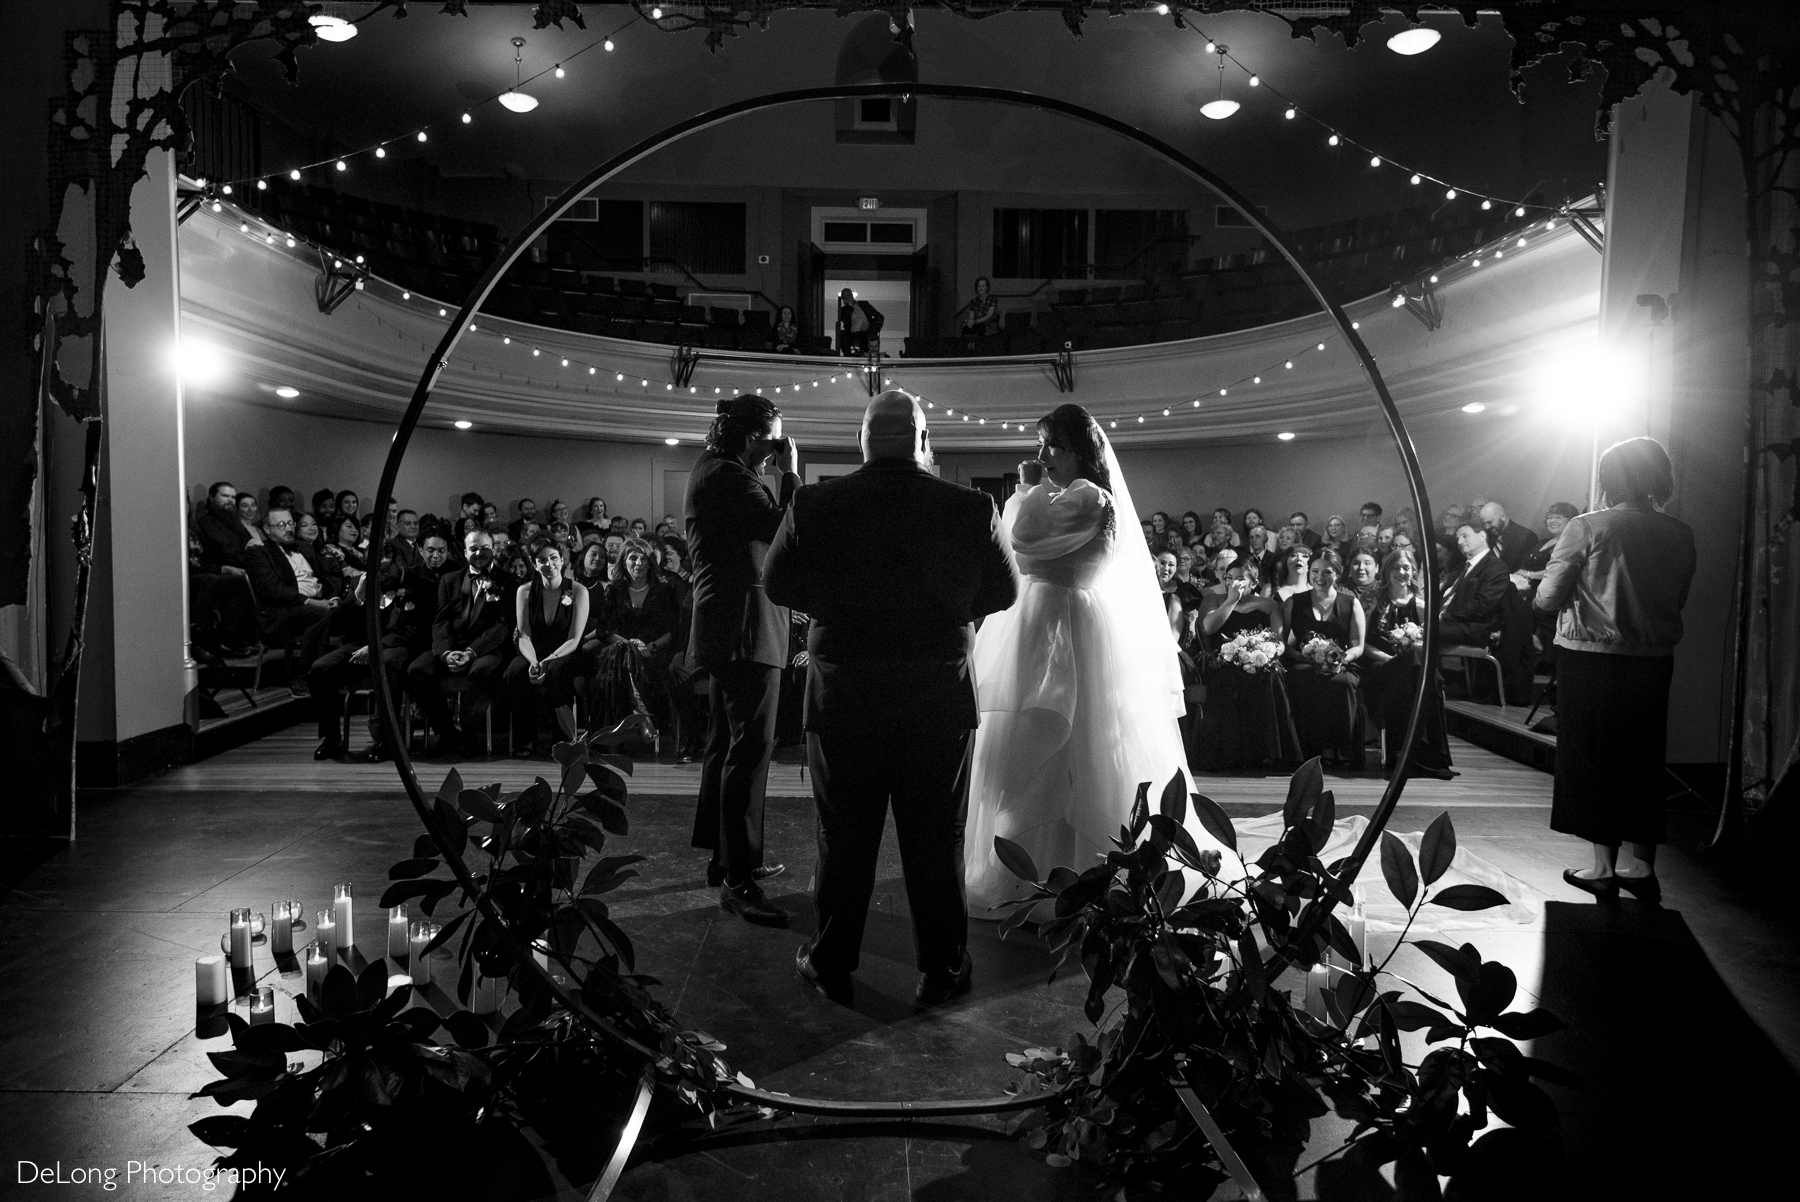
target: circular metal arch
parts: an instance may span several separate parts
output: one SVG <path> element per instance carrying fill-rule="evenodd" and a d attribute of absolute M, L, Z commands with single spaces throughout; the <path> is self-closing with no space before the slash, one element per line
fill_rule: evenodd
<path fill-rule="evenodd" d="M 873 83 L 789 90 L 733 102 L 680 121 L 618 153 L 588 172 L 521 229 L 476 283 L 432 353 L 396 431 L 380 480 L 373 512 L 385 513 L 410 440 L 450 355 L 498 281 L 536 238 L 590 191 L 649 156 L 692 135 L 747 114 L 807 102 L 906 95 L 1009 105 L 1060 115 L 1104 129 L 1163 158 L 1237 209 L 1281 254 L 1307 286 L 1358 358 L 1375 393 L 1404 469 L 1413 506 L 1423 524 L 1432 514 L 1416 450 L 1373 356 L 1343 310 L 1309 273 L 1288 240 L 1247 197 L 1208 167 L 1160 139 L 1125 122 L 1065 100 L 1009 89 L 938 83 Z M 860 1103 L 790 1097 L 733 1085 L 729 1090 L 746 1101 L 780 1110 L 837 1116 L 926 1118 L 1023 1109 L 1042 1102 L 1042 1097 Z M 499 918 L 479 895 L 469 874 L 438 829 L 406 746 L 396 735 L 402 728 L 386 673 L 377 671 L 372 678 L 400 778 L 424 828 L 430 833 L 460 884 L 493 921 Z M 1361 840 L 1339 870 L 1342 881 L 1354 881 L 1401 798 L 1431 672 L 1421 672 L 1394 776 L 1387 785 Z M 547 988 L 596 1029 L 650 1059 L 655 1054 L 606 1022 L 554 982 L 521 947 L 517 959 L 540 973 Z M 1437 644 L 1437 606 L 1427 605 L 1422 660 L 1431 665 Z M 1434 596 L 1436 571 L 1432 555 L 1419 557 L 1424 596 Z M 380 645 L 380 606 L 365 606 L 367 642 Z"/>

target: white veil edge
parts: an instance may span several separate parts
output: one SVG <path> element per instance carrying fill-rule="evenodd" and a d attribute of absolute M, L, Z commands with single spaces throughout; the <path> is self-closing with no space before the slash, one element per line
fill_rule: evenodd
<path fill-rule="evenodd" d="M 1186 708 L 1177 648 L 1148 548 L 1142 538 L 1139 513 L 1109 438 L 1096 420 L 1106 471 L 1110 479 L 1116 524 L 1114 551 L 1096 578 L 1093 586 L 1111 620 L 1119 677 L 1119 694 L 1139 720 L 1181 718 Z"/>

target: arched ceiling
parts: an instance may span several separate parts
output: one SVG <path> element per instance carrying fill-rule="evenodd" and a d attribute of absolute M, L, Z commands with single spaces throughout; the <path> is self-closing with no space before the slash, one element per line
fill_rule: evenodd
<path fill-rule="evenodd" d="M 1469 27 L 1454 13 L 1424 17 L 1444 38 L 1428 53 L 1406 58 L 1385 48 L 1385 35 L 1406 24 L 1394 13 L 1351 51 L 1331 37 L 1297 41 L 1274 16 L 1238 12 L 1199 19 L 1198 28 L 1221 41 L 1269 86 L 1253 89 L 1236 66 L 1227 71 L 1227 87 L 1245 106 L 1227 122 L 1209 122 L 1197 110 L 1217 92 L 1217 72 L 1202 35 L 1147 13 L 1091 18 L 1077 41 L 1055 13 L 1026 11 L 975 22 L 933 9 L 914 13 L 920 79 L 985 84 L 1060 96 L 1127 120 L 1204 158 L 1251 196 L 1266 198 L 1279 221 L 1297 197 L 1308 201 L 1307 222 L 1389 209 L 1420 200 L 1400 172 L 1370 172 L 1366 158 L 1332 151 L 1306 121 L 1285 122 L 1273 87 L 1391 159 L 1480 190 L 1517 196 L 1541 184 L 1553 199 L 1586 195 L 1603 170 L 1603 148 L 1593 139 L 1596 81 L 1570 83 L 1554 58 L 1528 72 L 1522 101 L 1508 88 L 1509 40 L 1493 18 Z M 303 51 L 298 85 L 286 83 L 266 43 L 238 50 L 234 91 L 320 144 L 349 150 L 400 136 L 391 161 L 420 158 L 441 176 L 566 181 L 625 145 L 687 115 L 755 94 L 833 82 L 840 48 L 866 15 L 843 19 L 818 11 L 775 13 L 766 30 L 733 38 L 709 54 L 698 31 L 670 34 L 636 24 L 618 34 L 610 54 L 593 44 L 631 15 L 624 6 L 587 5 L 588 28 L 532 29 L 530 7 L 469 5 L 467 18 L 444 16 L 418 3 L 407 21 L 377 13 L 351 41 Z M 1039 182 L 1046 153 L 1075 175 L 1088 142 L 1050 119 L 1013 117 L 996 126 L 992 112 L 964 106 L 905 162 L 926 187 L 1003 187 L 1007 172 Z M 759 168 L 758 149 L 801 128 L 800 115 L 775 112 L 643 165 L 637 178 L 744 184 Z M 530 115 L 511 114 L 489 101 L 463 126 L 458 114 L 512 84 L 514 36 L 525 37 L 525 74 L 566 61 L 566 78 L 543 77 L 528 87 L 543 103 Z M 975 145 L 995 173 L 983 182 L 940 177 L 950 145 Z M 297 151 L 270 149 L 264 169 L 281 170 Z M 436 136 L 421 146 L 407 135 L 428 123 Z M 354 16 L 374 6 L 337 3 L 327 8 Z M 828 170 L 855 170 L 847 150 Z M 354 191 L 358 180 L 327 178 Z"/>

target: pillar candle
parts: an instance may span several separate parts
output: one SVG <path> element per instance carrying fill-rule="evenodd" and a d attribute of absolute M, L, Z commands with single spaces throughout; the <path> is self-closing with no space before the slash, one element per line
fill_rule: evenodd
<path fill-rule="evenodd" d="M 1366 920 L 1362 904 L 1357 901 L 1344 922 L 1361 961 L 1366 965 L 1367 961 Z"/>
<path fill-rule="evenodd" d="M 293 953 L 292 932 L 292 914 L 289 901 L 276 901 L 272 906 L 268 930 L 270 950 L 272 955 L 289 955 Z"/>
<path fill-rule="evenodd" d="M 411 986 L 411 977 L 405 973 L 389 974 L 387 981 L 386 996 L 391 996 L 402 987 Z"/>
<path fill-rule="evenodd" d="M 252 934 L 250 922 L 250 911 L 246 909 L 232 909 L 230 917 L 229 937 L 230 959 L 232 968 L 243 969 L 252 967 Z"/>
<path fill-rule="evenodd" d="M 331 965 L 330 959 L 317 941 L 308 946 L 305 956 L 305 975 L 307 995 L 316 1004 L 319 1000 L 323 983 Z"/>
<path fill-rule="evenodd" d="M 344 953 L 354 948 L 353 909 L 350 884 L 339 884 L 334 887 L 333 918 L 337 928 L 336 935 L 338 951 Z"/>
<path fill-rule="evenodd" d="M 398 964 L 402 958 L 409 954 L 409 931 L 405 905 L 390 907 L 387 928 L 387 956 L 391 963 Z"/>
<path fill-rule="evenodd" d="M 196 977 L 196 1007 L 208 1007 L 222 1004 L 231 1001 L 231 989 L 225 956 L 220 955 L 205 955 L 197 958 L 195 963 Z"/>
<path fill-rule="evenodd" d="M 416 988 L 430 985 L 430 966 L 423 950 L 430 938 L 428 922 L 422 920 L 411 923 L 409 930 L 409 962 L 411 979 Z"/>
<path fill-rule="evenodd" d="M 275 1020 L 275 1005 L 274 990 L 272 986 L 260 986 L 250 996 L 249 1017 L 250 1025 L 272 1024 Z"/>
<path fill-rule="evenodd" d="M 337 927 L 333 919 L 333 911 L 328 909 L 319 911 L 315 929 L 316 943 L 327 958 L 334 959 L 338 952 Z"/>
<path fill-rule="evenodd" d="M 1330 970 L 1325 964 L 1319 964 L 1310 968 L 1307 973 L 1305 988 L 1305 1008 L 1308 1013 L 1319 1020 L 1326 1020 L 1328 1016 L 1325 1004 L 1325 993 L 1330 987 Z"/>

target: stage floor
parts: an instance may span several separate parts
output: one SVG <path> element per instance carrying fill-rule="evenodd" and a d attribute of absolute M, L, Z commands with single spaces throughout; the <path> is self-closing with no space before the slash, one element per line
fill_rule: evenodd
<path fill-rule="evenodd" d="M 193 1032 L 193 957 L 215 949 L 228 909 L 296 896 L 318 909 L 339 880 L 355 885 L 359 947 L 379 946 L 383 930 L 373 902 L 418 832 L 390 765 L 315 764 L 309 728 L 295 727 L 123 791 L 83 794 L 76 845 L 2 844 L 0 1015 L 0 1159 L 124 1166 L 127 1159 L 201 1166 L 212 1156 L 185 1128 L 219 1108 L 187 1096 L 214 1075 L 204 1055 L 226 1043 Z M 1456 781 L 1412 781 L 1391 829 L 1417 830 L 1448 808 L 1464 845 L 1546 895 L 1542 920 L 1529 926 L 1448 933 L 1518 972 L 1522 998 L 1551 1006 L 1574 1030 L 1541 1040 L 1533 1052 L 1584 1074 L 1587 1092 L 1555 1090 L 1572 1148 L 1570 1186 L 1590 1197 L 1725 1196 L 1767 1171 L 1792 1127 L 1800 1052 L 1800 951 L 1788 920 L 1770 917 L 1692 855 L 1672 846 L 1661 864 L 1669 908 L 1603 907 L 1559 881 L 1561 868 L 1586 862 L 1586 845 L 1549 831 L 1550 777 L 1455 740 Z M 687 848 L 697 765 L 642 763 L 631 786 L 632 833 L 609 849 L 647 855 L 641 877 L 608 898 L 674 1012 L 728 1044 L 727 1059 L 767 1089 L 841 1099 L 996 1095 L 1015 1078 L 1003 1054 L 1084 1031 L 1079 973 L 1046 987 L 1047 954 L 977 924 L 974 995 L 926 1016 L 913 1014 L 910 931 L 892 838 L 884 851 L 854 1007 L 837 1006 L 798 985 L 792 952 L 813 926 L 808 887 L 814 852 L 810 784 L 791 755 L 772 772 L 767 824 L 768 856 L 790 866 L 768 891 L 794 918 L 789 931 L 754 928 L 721 914 L 703 879 L 704 854 Z M 1032 1199 L 1093 1196 L 1094 1180 L 1048 1168 L 979 1120 L 818 1140 L 823 1123 L 801 1118 L 772 1125 L 775 1138 L 635 1162 L 614 1196 L 632 1199 Z M 1286 793 L 1286 777 L 1203 777 L 1200 787 L 1237 817 L 1269 813 Z M 458 765 L 466 783 L 523 785 L 548 766 L 528 761 L 476 761 Z M 1366 814 L 1384 787 L 1377 775 L 1328 774 L 1342 814 Z M 1392 967 L 1443 997 L 1453 985 L 1424 957 L 1406 950 Z M 1332 1151 L 1346 1127 L 1333 1118 L 1318 1122 L 1304 1164 Z M 1298 1184 L 1300 1197 L 1351 1197 L 1330 1180 L 1308 1172 Z M 130 1197 L 193 1197 L 193 1186 L 139 1187 Z M 278 992 L 295 986 L 258 960 Z M 432 788 L 449 765 L 422 766 Z"/>

